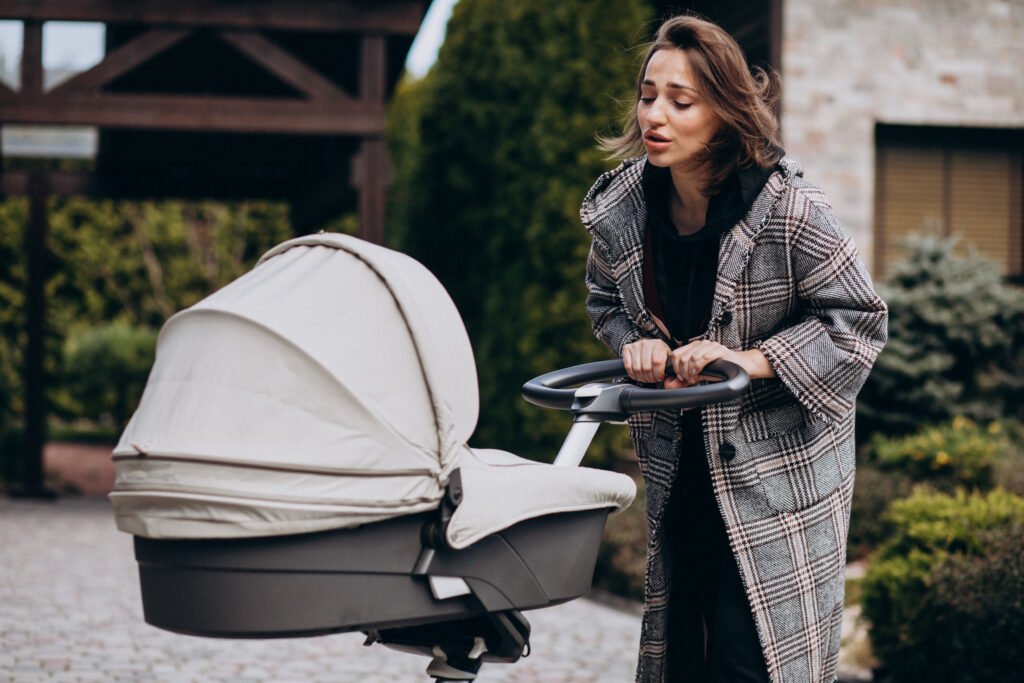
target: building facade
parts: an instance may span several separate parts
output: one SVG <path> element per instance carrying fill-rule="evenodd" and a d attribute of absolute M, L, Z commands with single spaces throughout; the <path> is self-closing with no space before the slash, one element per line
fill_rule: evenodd
<path fill-rule="evenodd" d="M 883 278 L 891 262 L 899 257 L 901 237 L 911 232 L 964 235 L 982 254 L 997 261 L 1008 278 L 1024 276 L 1024 249 L 1022 245 L 1022 157 L 1024 142 L 1024 0 L 782 0 L 781 9 L 782 127 L 786 151 L 803 165 L 809 178 L 826 190 L 844 227 L 852 234 L 876 278 Z"/>

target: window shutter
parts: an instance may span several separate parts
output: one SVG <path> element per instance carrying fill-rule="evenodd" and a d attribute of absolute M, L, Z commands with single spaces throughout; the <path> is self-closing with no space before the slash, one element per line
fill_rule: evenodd
<path fill-rule="evenodd" d="M 888 276 L 890 265 L 904 257 L 901 242 L 906 236 L 915 233 L 944 235 L 943 150 L 914 147 L 890 146 L 878 149 L 877 170 L 876 249 L 875 268 L 878 278 Z"/>
<path fill-rule="evenodd" d="M 876 155 L 875 270 L 879 280 L 889 275 L 892 264 L 904 257 L 900 241 L 910 234 L 961 235 L 983 256 L 997 263 L 1004 276 L 1024 275 L 1024 249 L 1022 235 L 1022 207 L 1024 203 L 1024 188 L 1021 152 L 1011 145 L 1008 149 L 989 146 L 975 147 L 954 143 L 926 145 L 919 141 L 913 144 L 893 142 L 879 142 Z"/>
<path fill-rule="evenodd" d="M 1004 275 L 1009 273 L 1011 265 L 1011 152 L 998 150 L 953 150 L 949 156 L 950 204 L 950 234 L 961 235 L 969 241 L 981 255 L 998 263 Z"/>

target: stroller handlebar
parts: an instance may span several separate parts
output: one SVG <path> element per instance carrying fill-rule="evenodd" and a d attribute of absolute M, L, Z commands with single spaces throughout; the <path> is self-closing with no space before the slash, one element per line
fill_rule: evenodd
<path fill-rule="evenodd" d="M 590 413 L 612 419 L 640 411 L 690 408 L 728 401 L 739 397 L 749 387 L 750 377 L 739 365 L 723 360 L 712 361 L 702 370 L 701 375 L 721 380 L 716 382 L 670 390 L 644 388 L 629 384 L 612 384 L 589 401 L 577 396 L 577 385 L 627 377 L 622 360 L 609 360 L 584 364 L 554 371 L 532 379 L 523 386 L 523 395 L 526 400 L 538 406 L 559 409 L 570 409 L 578 413 Z"/>

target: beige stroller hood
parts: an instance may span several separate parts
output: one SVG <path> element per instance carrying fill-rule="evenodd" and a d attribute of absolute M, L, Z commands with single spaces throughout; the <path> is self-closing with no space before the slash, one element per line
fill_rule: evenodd
<path fill-rule="evenodd" d="M 343 235 L 323 234 L 294 239 L 269 251 L 252 271 L 167 322 L 159 337 L 156 359 L 141 401 L 114 452 L 118 480 L 111 496 L 120 530 L 151 538 L 223 538 L 288 534 L 348 527 L 435 508 L 454 467 L 474 472 L 464 483 L 468 497 L 452 524 L 460 547 L 518 520 L 558 511 L 629 504 L 635 488 L 627 477 L 594 470 L 540 465 L 507 455 L 474 454 L 465 444 L 475 428 L 479 406 L 474 358 L 462 321 L 443 287 L 423 266 L 405 255 Z M 494 503 L 513 471 L 528 497 L 504 490 L 505 504 Z"/>

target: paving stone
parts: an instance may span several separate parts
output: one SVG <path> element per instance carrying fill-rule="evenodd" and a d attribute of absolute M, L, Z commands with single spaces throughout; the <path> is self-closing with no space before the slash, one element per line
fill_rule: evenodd
<path fill-rule="evenodd" d="M 143 623 L 137 569 L 130 537 L 115 530 L 109 502 L 98 498 L 65 498 L 52 503 L 0 499 L 0 643 L 0 683 L 92 683 L 96 682 L 195 683 L 388 683 L 431 680 L 424 674 L 429 659 L 376 646 L 364 647 L 361 633 L 262 641 L 208 639 L 170 634 Z M 512 665 L 487 664 L 478 678 L 479 683 L 616 683 L 632 681 L 639 635 L 639 617 L 586 599 L 526 614 L 532 625 L 532 655 Z"/>
<path fill-rule="evenodd" d="M 0 499 L 0 683 L 104 682 L 153 683 L 389 683 L 431 680 L 424 674 L 429 659 L 376 646 L 364 647 L 362 633 L 261 641 L 210 639 L 171 634 L 143 622 L 137 570 L 130 537 L 115 529 L 110 506 L 103 498 L 65 498 L 51 504 Z M 526 613 L 532 626 L 531 655 L 514 664 L 486 664 L 477 680 L 481 683 L 625 683 L 633 680 L 641 620 L 635 611 L 616 609 L 589 599 L 580 599 L 560 606 Z M 849 619 L 851 630 L 857 621 L 852 611 Z"/>

